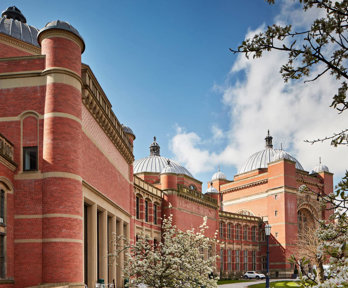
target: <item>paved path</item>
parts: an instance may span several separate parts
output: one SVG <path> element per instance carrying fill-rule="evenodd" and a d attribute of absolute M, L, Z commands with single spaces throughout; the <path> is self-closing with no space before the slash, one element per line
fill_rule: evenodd
<path fill-rule="evenodd" d="M 256 284 L 265 283 L 265 280 L 256 280 L 258 281 L 243 282 L 239 283 L 227 284 L 220 285 L 217 287 L 226 288 L 245 288 L 249 286 L 250 285 Z M 271 279 L 270 282 L 281 281 L 287 281 L 291 280 L 294 281 L 293 279 Z"/>

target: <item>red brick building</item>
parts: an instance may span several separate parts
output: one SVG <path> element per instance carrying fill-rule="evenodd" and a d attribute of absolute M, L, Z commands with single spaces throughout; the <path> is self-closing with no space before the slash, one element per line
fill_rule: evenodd
<path fill-rule="evenodd" d="M 263 221 L 267 220 L 273 225 L 272 232 L 279 233 L 273 239 L 271 270 L 290 273 L 291 267 L 285 262 L 295 242 L 299 219 L 309 219 L 311 215 L 323 217 L 317 207 L 312 205 L 311 195 L 299 194 L 297 190 L 300 185 L 323 188 L 324 193 L 332 192 L 332 175 L 325 167 L 312 174 L 297 168 L 293 159 L 280 156 L 277 160 L 267 162 L 267 167 L 259 167 L 236 175 L 233 181 L 228 181 L 221 172 L 215 174 L 206 193 L 202 193 L 202 183 L 191 175 L 184 167 L 160 155 L 160 148 L 156 141 L 150 146 L 150 156 L 134 162 L 133 149 L 134 134 L 131 129 L 120 124 L 105 93 L 88 65 L 81 63 L 81 55 L 86 47 L 83 39 L 76 29 L 64 21 L 52 21 L 40 30 L 27 24 L 24 15 L 15 7 L 10 7 L 2 13 L 0 20 L 0 243 L 0 287 L 31 287 L 35 286 L 64 287 L 94 287 L 97 279 L 104 279 L 106 283 L 116 283 L 116 287 L 122 287 L 122 269 L 124 260 L 122 255 L 110 266 L 106 255 L 112 248 L 110 244 L 113 234 L 124 235 L 134 242 L 138 233 L 145 232 L 155 241 L 161 241 L 161 215 L 172 213 L 174 222 L 181 230 L 199 226 L 203 216 L 207 216 L 210 237 L 218 230 L 224 245 L 215 248 L 221 257 L 217 268 L 226 273 L 249 270 L 262 270 L 262 261 L 264 254 Z"/>

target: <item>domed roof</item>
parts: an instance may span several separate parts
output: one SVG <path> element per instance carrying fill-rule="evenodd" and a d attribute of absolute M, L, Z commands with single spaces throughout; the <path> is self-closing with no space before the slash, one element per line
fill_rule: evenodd
<path fill-rule="evenodd" d="M 217 189 L 213 187 L 213 183 L 212 182 L 210 186 L 206 191 L 206 193 L 217 194 L 219 193 Z"/>
<path fill-rule="evenodd" d="M 192 174 L 185 168 L 174 161 L 170 159 L 170 168 L 168 168 L 168 159 L 164 157 L 160 156 L 160 147 L 156 141 L 156 137 L 154 137 L 154 141 L 150 147 L 150 156 L 137 160 L 133 164 L 133 168 L 134 174 L 145 173 L 143 172 L 156 173 L 160 173 L 163 171 L 171 171 L 165 173 L 183 174 L 193 178 Z"/>
<path fill-rule="evenodd" d="M 26 19 L 18 8 L 14 6 L 10 6 L 6 10 L 2 12 L 0 20 L 0 33 L 8 35 L 17 39 L 25 42 L 39 47 L 38 40 L 37 42 L 38 29 L 30 25 L 26 24 Z"/>
<path fill-rule="evenodd" d="M 171 164 L 170 160 L 168 159 L 167 161 L 167 165 L 165 167 L 161 172 L 161 174 L 171 174 L 169 173 L 177 174 L 176 171 L 176 170 Z"/>
<path fill-rule="evenodd" d="M 218 170 L 217 172 L 213 174 L 211 181 L 212 179 L 212 181 L 221 179 L 225 180 L 226 178 L 225 174 L 218 169 Z"/>
<path fill-rule="evenodd" d="M 319 165 L 318 165 L 313 168 L 312 173 L 326 172 L 330 172 L 328 167 L 325 165 L 321 163 L 321 158 L 319 158 Z"/>
<path fill-rule="evenodd" d="M 83 52 L 85 48 L 85 44 L 83 39 L 82 37 L 76 28 L 75 28 L 70 24 L 67 22 L 59 20 L 54 20 L 56 21 L 52 21 L 46 24 L 44 28 L 43 28 L 39 31 L 38 36 L 39 38 L 41 33 L 47 30 L 55 29 L 59 30 L 63 30 L 68 31 L 74 34 L 82 41 L 83 45 L 82 52 Z"/>
<path fill-rule="evenodd" d="M 135 135 L 131 128 L 123 124 L 122 123 L 122 128 L 125 133 L 133 135 L 135 138 Z"/>
<path fill-rule="evenodd" d="M 272 141 L 273 137 L 271 137 L 268 130 L 268 136 L 265 138 L 266 142 L 266 147 L 265 149 L 255 153 L 249 157 L 245 163 L 239 168 L 238 174 L 245 173 L 257 169 L 264 168 L 268 168 L 268 163 L 281 159 L 288 159 L 296 163 L 295 165 L 296 169 L 304 170 L 302 166 L 297 159 L 292 156 L 287 152 L 280 149 L 273 149 Z"/>

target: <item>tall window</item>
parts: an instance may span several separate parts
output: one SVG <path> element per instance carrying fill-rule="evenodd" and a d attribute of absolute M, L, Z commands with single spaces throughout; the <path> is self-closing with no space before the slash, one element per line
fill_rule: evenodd
<path fill-rule="evenodd" d="M 223 248 L 220 248 L 220 271 L 223 271 L 224 261 L 224 254 L 223 256 L 224 253 Z"/>
<path fill-rule="evenodd" d="M 267 260 L 266 256 L 262 256 L 261 261 L 262 266 L 262 270 L 265 270 L 263 271 L 267 270 Z"/>
<path fill-rule="evenodd" d="M 35 147 L 23 147 L 23 171 L 37 171 L 38 169 L 38 151 L 37 146 L 33 146 Z"/>
<path fill-rule="evenodd" d="M 252 252 L 252 270 L 256 270 L 256 252 L 254 249 Z"/>
<path fill-rule="evenodd" d="M 140 200 L 139 196 L 136 196 L 136 219 L 140 219 Z"/>
<path fill-rule="evenodd" d="M 252 241 L 256 241 L 256 226 L 253 226 L 252 229 Z"/>
<path fill-rule="evenodd" d="M 4 225 L 5 223 L 5 192 L 4 190 L 0 190 L 0 225 Z"/>
<path fill-rule="evenodd" d="M 145 200 L 145 222 L 148 222 L 149 220 L 149 210 L 148 212 L 149 208 L 149 204 L 148 200 Z"/>
<path fill-rule="evenodd" d="M 2 234 L 1 232 L 0 237 L 0 278 L 5 278 L 5 270 L 6 272 L 5 265 L 5 234 Z"/>
<path fill-rule="evenodd" d="M 222 222 L 220 222 L 220 230 L 219 228 L 220 232 L 220 238 L 223 239 L 224 237 L 224 233 L 223 229 L 224 227 L 224 223 Z"/>
<path fill-rule="evenodd" d="M 243 238 L 244 240 L 248 240 L 248 228 L 249 227 L 245 226 L 243 228 Z"/>
<path fill-rule="evenodd" d="M 237 250 L 235 255 L 236 259 L 236 271 L 240 271 L 240 252 L 241 251 Z"/>
<path fill-rule="evenodd" d="M 231 223 L 228 223 L 228 239 L 232 239 L 232 227 Z"/>
<path fill-rule="evenodd" d="M 232 271 L 232 253 L 231 249 L 228 249 L 228 260 L 227 258 L 228 266 L 228 271 Z"/>
<path fill-rule="evenodd" d="M 240 225 L 236 225 L 235 229 L 236 229 L 235 233 L 235 237 L 238 241 L 240 238 L 241 230 L 241 226 Z"/>
<path fill-rule="evenodd" d="M 154 209 L 153 213 L 154 221 L 153 220 L 154 224 L 158 224 L 157 221 L 157 216 L 158 210 L 157 212 L 158 207 L 157 209 L 157 204 L 154 204 Z"/>
<path fill-rule="evenodd" d="M 248 251 L 246 250 L 244 250 L 244 270 L 247 271 L 248 269 Z"/>

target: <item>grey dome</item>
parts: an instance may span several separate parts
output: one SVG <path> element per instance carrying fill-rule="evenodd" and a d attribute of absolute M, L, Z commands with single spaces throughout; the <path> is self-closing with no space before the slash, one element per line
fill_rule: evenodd
<path fill-rule="evenodd" d="M 163 171 L 169 171 L 176 174 L 183 174 L 193 178 L 192 174 L 185 168 L 174 161 L 170 160 L 164 157 L 160 156 L 160 146 L 156 141 L 156 137 L 154 137 L 154 141 L 150 147 L 150 156 L 137 160 L 133 164 L 133 168 L 134 174 L 145 173 L 145 172 L 152 173 L 160 173 Z M 167 168 L 168 164 L 168 160 L 170 161 L 170 168 Z"/>
<path fill-rule="evenodd" d="M 318 165 L 313 168 L 312 173 L 326 172 L 330 172 L 328 167 L 325 165 L 321 163 L 321 158 L 319 158 L 319 165 Z"/>
<path fill-rule="evenodd" d="M 44 28 L 43 28 L 39 31 L 38 36 L 39 37 L 41 33 L 47 30 L 55 29 L 59 30 L 63 30 L 68 31 L 74 34 L 78 37 L 79 37 L 83 44 L 82 52 L 83 52 L 85 48 L 85 44 L 83 39 L 82 37 L 76 28 L 75 28 L 70 24 L 67 22 L 59 20 L 54 20 L 56 21 L 52 21 L 46 24 Z"/>
<path fill-rule="evenodd" d="M 212 181 L 221 179 L 225 180 L 226 178 L 225 174 L 219 170 L 217 172 L 213 174 L 211 181 L 212 179 Z"/>
<path fill-rule="evenodd" d="M 167 165 L 165 167 L 161 172 L 161 174 L 177 174 L 176 172 L 176 168 L 175 170 L 174 166 L 171 165 L 171 162 L 168 158 L 167 163 Z"/>
<path fill-rule="evenodd" d="M 247 159 L 247 161 L 239 168 L 238 174 L 245 173 L 257 169 L 263 168 L 267 168 L 269 163 L 276 160 L 283 159 L 288 159 L 296 163 L 295 165 L 296 169 L 304 170 L 302 166 L 298 160 L 285 151 L 278 149 L 273 149 L 272 141 L 272 137 L 270 136 L 268 131 L 268 135 L 266 138 L 266 147 L 265 149 L 255 153 Z"/>
<path fill-rule="evenodd" d="M 276 150 L 276 151 L 273 157 L 272 161 L 275 161 L 283 159 L 287 159 L 291 160 L 291 155 L 288 154 L 288 153 L 283 150 Z"/>
<path fill-rule="evenodd" d="M 144 173 L 145 172 L 156 173 L 160 173 L 166 168 L 168 159 L 164 157 L 155 155 L 153 156 L 148 156 L 148 157 L 137 160 L 133 163 L 133 168 L 134 174 Z M 185 168 L 177 163 L 171 160 L 170 161 L 172 167 L 171 169 L 171 173 L 179 174 L 183 174 L 193 178 L 192 174 Z"/>
<path fill-rule="evenodd" d="M 206 191 L 206 193 L 217 194 L 219 193 L 218 190 L 211 185 Z"/>
<path fill-rule="evenodd" d="M 3 11 L 0 20 L 0 33 L 4 34 L 33 45 L 39 47 L 38 40 L 37 42 L 38 29 L 34 27 L 27 24 L 25 18 L 19 9 L 14 6 L 12 6 Z"/>
<path fill-rule="evenodd" d="M 131 128 L 127 126 L 122 124 L 122 128 L 125 133 L 133 135 L 135 138 L 135 135 Z"/>

